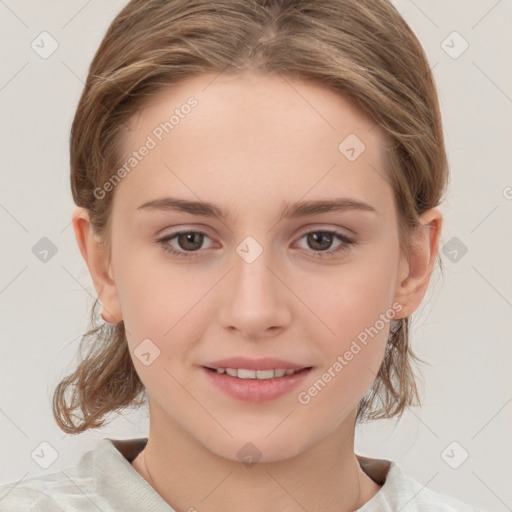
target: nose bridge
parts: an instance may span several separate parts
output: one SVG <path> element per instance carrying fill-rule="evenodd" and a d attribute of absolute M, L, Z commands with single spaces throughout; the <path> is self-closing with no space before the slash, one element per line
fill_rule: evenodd
<path fill-rule="evenodd" d="M 234 274 L 234 282 L 237 294 L 242 301 L 248 299 L 255 302 L 261 299 L 270 300 L 270 295 L 275 292 L 275 277 L 269 269 L 273 266 L 272 250 L 270 246 L 270 236 L 263 238 L 262 234 L 258 240 L 252 236 L 248 236 L 235 248 L 236 255 L 234 259 L 235 270 Z"/>
<path fill-rule="evenodd" d="M 286 289 L 274 273 L 278 273 L 279 264 L 275 260 L 272 249 L 264 245 L 271 243 L 269 235 L 262 244 L 254 237 L 248 236 L 236 248 L 233 257 L 233 268 L 230 279 L 230 296 L 224 304 L 223 322 L 224 326 L 235 327 L 239 330 L 254 334 L 263 332 L 272 327 L 283 327 L 289 319 L 286 304 Z"/>

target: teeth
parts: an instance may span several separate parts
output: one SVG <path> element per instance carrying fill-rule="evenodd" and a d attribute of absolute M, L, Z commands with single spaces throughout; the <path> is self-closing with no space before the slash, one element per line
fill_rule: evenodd
<path fill-rule="evenodd" d="M 240 378 L 245 379 L 253 379 L 257 377 L 257 371 L 253 370 L 245 369 L 239 369 L 234 371 L 237 372 L 237 376 Z"/>
<path fill-rule="evenodd" d="M 256 373 L 256 378 L 259 379 L 267 379 L 274 378 L 275 374 L 275 371 L 271 369 L 269 370 L 257 370 Z"/>
<path fill-rule="evenodd" d="M 286 375 L 290 375 L 300 370 L 288 369 L 280 369 L 258 370 L 244 369 L 222 368 L 217 368 L 216 371 L 221 374 L 225 373 L 231 376 L 237 377 L 243 379 L 255 379 L 264 380 L 273 378 L 278 377 L 282 377 Z"/>

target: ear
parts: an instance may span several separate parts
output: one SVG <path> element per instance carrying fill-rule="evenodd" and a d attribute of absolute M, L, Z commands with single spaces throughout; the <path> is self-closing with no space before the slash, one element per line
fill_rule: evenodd
<path fill-rule="evenodd" d="M 399 265 L 398 281 L 395 296 L 395 301 L 400 303 L 404 307 L 395 318 L 404 318 L 410 315 L 418 308 L 426 293 L 438 252 L 443 217 L 440 209 L 436 207 L 428 210 L 420 216 L 421 225 L 416 228 L 412 235 L 412 243 L 411 254 L 408 260 L 404 254 Z"/>
<path fill-rule="evenodd" d="M 103 308 L 102 313 L 102 318 L 109 323 L 116 323 L 122 320 L 122 314 L 116 286 L 110 267 L 109 257 L 105 247 L 98 235 L 94 232 L 90 223 L 88 210 L 84 208 L 79 207 L 74 210 L 72 217 L 73 228 L 80 251 L 87 265 L 97 293 Z"/>

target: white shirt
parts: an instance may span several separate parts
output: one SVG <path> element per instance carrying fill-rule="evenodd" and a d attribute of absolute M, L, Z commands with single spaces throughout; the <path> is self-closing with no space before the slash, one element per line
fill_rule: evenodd
<path fill-rule="evenodd" d="M 131 466 L 131 462 L 145 446 L 147 438 L 116 440 L 105 438 L 98 442 L 95 448 L 83 454 L 78 464 L 54 473 L 0 485 L 0 511 L 5 512 L 146 512 L 175 512 L 139 473 Z M 357 455 L 362 468 L 373 480 L 382 485 L 377 494 L 355 512 L 484 512 L 455 499 L 432 491 L 405 474 L 395 462 L 379 459 L 371 459 Z"/>

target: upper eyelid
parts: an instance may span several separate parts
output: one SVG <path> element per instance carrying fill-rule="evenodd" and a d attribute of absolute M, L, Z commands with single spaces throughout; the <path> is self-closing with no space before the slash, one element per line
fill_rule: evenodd
<path fill-rule="evenodd" d="M 355 233 L 347 228 L 334 227 L 330 226 L 309 226 L 300 230 L 297 236 L 299 239 L 312 232 L 330 232 L 334 234 L 343 236 L 355 242 Z M 169 233 L 164 234 L 159 237 L 159 240 L 167 239 L 168 240 L 174 239 L 181 234 L 192 233 L 201 234 L 211 239 L 213 238 L 204 230 L 200 228 L 188 228 L 179 228 Z M 351 234 L 347 234 L 342 230 L 350 231 Z"/>
<path fill-rule="evenodd" d="M 340 231 L 348 232 L 346 236 L 354 236 L 357 234 L 355 232 L 347 227 L 327 225 L 321 225 L 318 223 L 302 228 L 298 230 L 302 235 L 311 231 Z M 208 232 L 210 228 L 201 226 L 199 227 L 186 227 L 177 227 L 173 228 L 169 233 L 162 234 L 161 237 L 171 236 L 182 233 L 187 233 L 192 232 L 205 234 L 206 236 L 210 236 Z"/>

